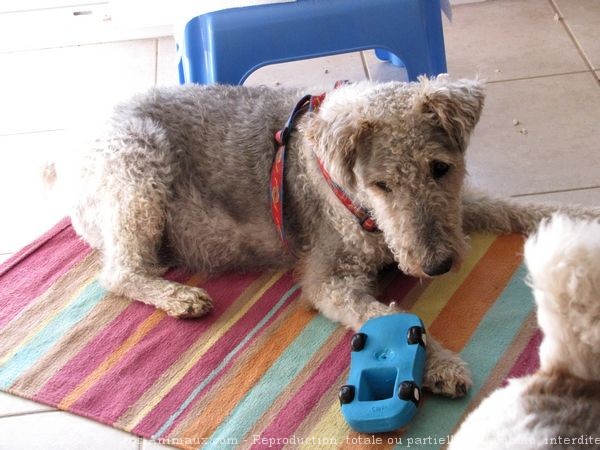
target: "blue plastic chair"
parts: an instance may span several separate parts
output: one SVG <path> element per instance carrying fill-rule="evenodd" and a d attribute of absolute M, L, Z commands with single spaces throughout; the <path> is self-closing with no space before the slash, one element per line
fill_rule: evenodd
<path fill-rule="evenodd" d="M 421 74 L 432 76 L 446 71 L 440 0 L 297 0 L 296 2 L 263 5 L 217 11 L 198 16 L 188 21 L 182 33 L 178 33 L 179 76 L 180 82 L 237 84 L 241 84 L 254 71 L 266 65 L 343 53 L 374 49 L 379 58 L 400 66 L 405 66 L 410 80 L 415 80 Z"/>

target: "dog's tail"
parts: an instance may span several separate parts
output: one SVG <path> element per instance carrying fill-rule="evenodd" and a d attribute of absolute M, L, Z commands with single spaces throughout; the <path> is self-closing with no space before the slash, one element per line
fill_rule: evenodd
<path fill-rule="evenodd" d="M 528 239 L 525 246 L 525 258 L 530 274 L 530 279 L 538 309 L 538 320 L 544 334 L 544 338 L 540 351 L 541 368 L 545 371 L 560 371 L 570 373 L 584 379 L 600 380 L 600 221 L 590 221 L 574 220 L 562 215 L 555 215 L 548 221 L 542 223 L 536 235 Z"/>

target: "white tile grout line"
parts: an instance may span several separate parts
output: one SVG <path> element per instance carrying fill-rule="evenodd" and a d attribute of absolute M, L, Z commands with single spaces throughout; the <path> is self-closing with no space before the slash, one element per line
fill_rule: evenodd
<path fill-rule="evenodd" d="M 507 82 L 530 80 L 553 77 L 580 74 L 587 74 L 591 71 L 587 70 L 579 70 L 577 71 L 573 71 L 557 73 L 549 74 L 537 75 L 521 77 L 512 78 L 497 80 L 486 80 L 485 83 L 488 84 L 497 84 Z"/>
<path fill-rule="evenodd" d="M 26 8 L 19 10 L 13 10 L 0 13 L 0 15 L 9 14 L 28 12 L 33 12 L 53 10 L 67 8 L 71 8 L 80 6 L 84 6 L 88 7 L 108 4 L 110 2 L 104 1 L 100 1 L 92 3 L 86 3 L 82 4 L 79 2 L 75 1 L 71 3 L 63 6 L 35 7 L 37 8 Z"/>
<path fill-rule="evenodd" d="M 42 410 L 34 411 L 19 413 L 8 414 L 0 415 L 0 420 L 7 418 L 19 417 L 24 416 L 38 414 L 46 413 L 63 412 L 65 412 L 57 409 L 49 409 L 47 410 Z"/>
<path fill-rule="evenodd" d="M 45 129 L 26 131 L 21 131 L 4 133 L 0 133 L 0 137 L 19 136 L 19 135 L 36 134 L 54 132 L 61 131 L 65 131 L 65 129 L 63 128 L 58 128 L 56 129 Z"/>
<path fill-rule="evenodd" d="M 536 192 L 531 193 L 515 194 L 510 196 L 511 198 L 515 198 L 529 196 L 533 196 L 549 194 L 564 193 L 591 190 L 600 189 L 600 185 L 594 185 L 592 186 L 588 186 L 576 188 L 572 188 L 552 190 Z"/>
<path fill-rule="evenodd" d="M 8 260 L 15 252 L 0 252 L 0 264 L 1 264 Z"/>
<path fill-rule="evenodd" d="M 364 51 L 360 51 L 360 56 L 363 67 L 367 80 L 372 81 L 372 77 L 366 60 L 364 53 Z"/>
<path fill-rule="evenodd" d="M 486 80 L 485 83 L 488 84 L 496 84 L 500 83 L 518 81 L 531 80 L 543 78 L 554 77 L 569 75 L 582 74 L 586 74 L 590 72 L 590 70 L 575 70 L 577 71 L 572 71 L 540 75 L 536 75 L 504 79 L 496 80 Z M 372 76 L 369 69 L 368 65 L 364 56 L 364 52 L 360 52 L 361 59 L 363 63 L 363 68 L 368 79 L 372 81 Z"/>
<path fill-rule="evenodd" d="M 565 19 L 565 18 L 557 4 L 555 0 L 548 0 L 552 8 L 555 12 L 560 22 L 582 58 L 584 62 L 598 83 L 600 83 L 600 76 L 596 73 L 593 65 L 591 61 L 586 54 L 582 46 L 579 42 L 573 31 Z"/>

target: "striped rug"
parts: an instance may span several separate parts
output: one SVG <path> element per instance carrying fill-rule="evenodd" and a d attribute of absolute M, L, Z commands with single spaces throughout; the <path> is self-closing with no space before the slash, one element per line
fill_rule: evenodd
<path fill-rule="evenodd" d="M 0 389 L 102 422 L 153 440 L 183 448 L 373 448 L 373 440 L 351 431 L 343 421 L 336 396 L 348 370 L 350 332 L 307 309 L 299 299 L 300 291 L 290 272 L 230 274 L 212 279 L 174 269 L 166 277 L 186 284 L 203 286 L 215 300 L 214 312 L 200 320 L 176 320 L 142 303 L 129 301 L 104 291 L 95 279 L 99 268 L 98 255 L 77 238 L 67 218 L 0 266 Z M 435 396 L 426 397 L 417 416 L 406 430 L 380 435 L 379 448 L 439 449 L 468 411 L 508 377 L 532 372 L 538 364 L 536 353 L 540 338 L 536 327 L 531 293 L 523 281 L 522 236 L 476 235 L 472 240 L 472 249 L 461 271 L 430 281 L 421 281 L 395 273 L 384 273 L 382 299 L 394 299 L 421 317 L 431 333 L 453 351 L 460 352 L 473 371 L 474 384 L 468 398 L 452 400 Z"/>

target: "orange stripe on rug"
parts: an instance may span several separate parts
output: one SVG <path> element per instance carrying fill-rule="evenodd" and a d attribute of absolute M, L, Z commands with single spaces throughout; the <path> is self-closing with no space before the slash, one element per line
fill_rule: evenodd
<path fill-rule="evenodd" d="M 449 349 L 456 352 L 460 351 L 467 342 L 479 324 L 482 318 L 497 299 L 508 283 L 521 263 L 522 259 L 523 236 L 513 234 L 498 237 L 490 247 L 487 252 L 446 304 L 438 317 L 427 330 Z"/>
<path fill-rule="evenodd" d="M 252 387 L 264 374 L 293 340 L 298 336 L 315 315 L 315 312 L 300 307 L 288 316 L 284 322 L 277 327 L 262 348 L 257 349 L 254 358 L 250 358 L 244 366 L 240 367 L 232 381 L 208 404 L 202 409 L 202 416 L 190 424 L 182 434 L 183 436 L 204 437 L 210 436 L 229 413 Z"/>
<path fill-rule="evenodd" d="M 470 275 L 474 268 L 477 267 L 483 257 L 495 241 L 497 237 L 495 235 L 483 234 L 476 234 L 471 239 L 471 249 L 462 265 L 460 271 L 447 274 L 443 276 L 431 279 L 429 284 L 410 309 L 411 312 L 419 316 L 427 327 L 432 323 L 453 295 Z"/>

